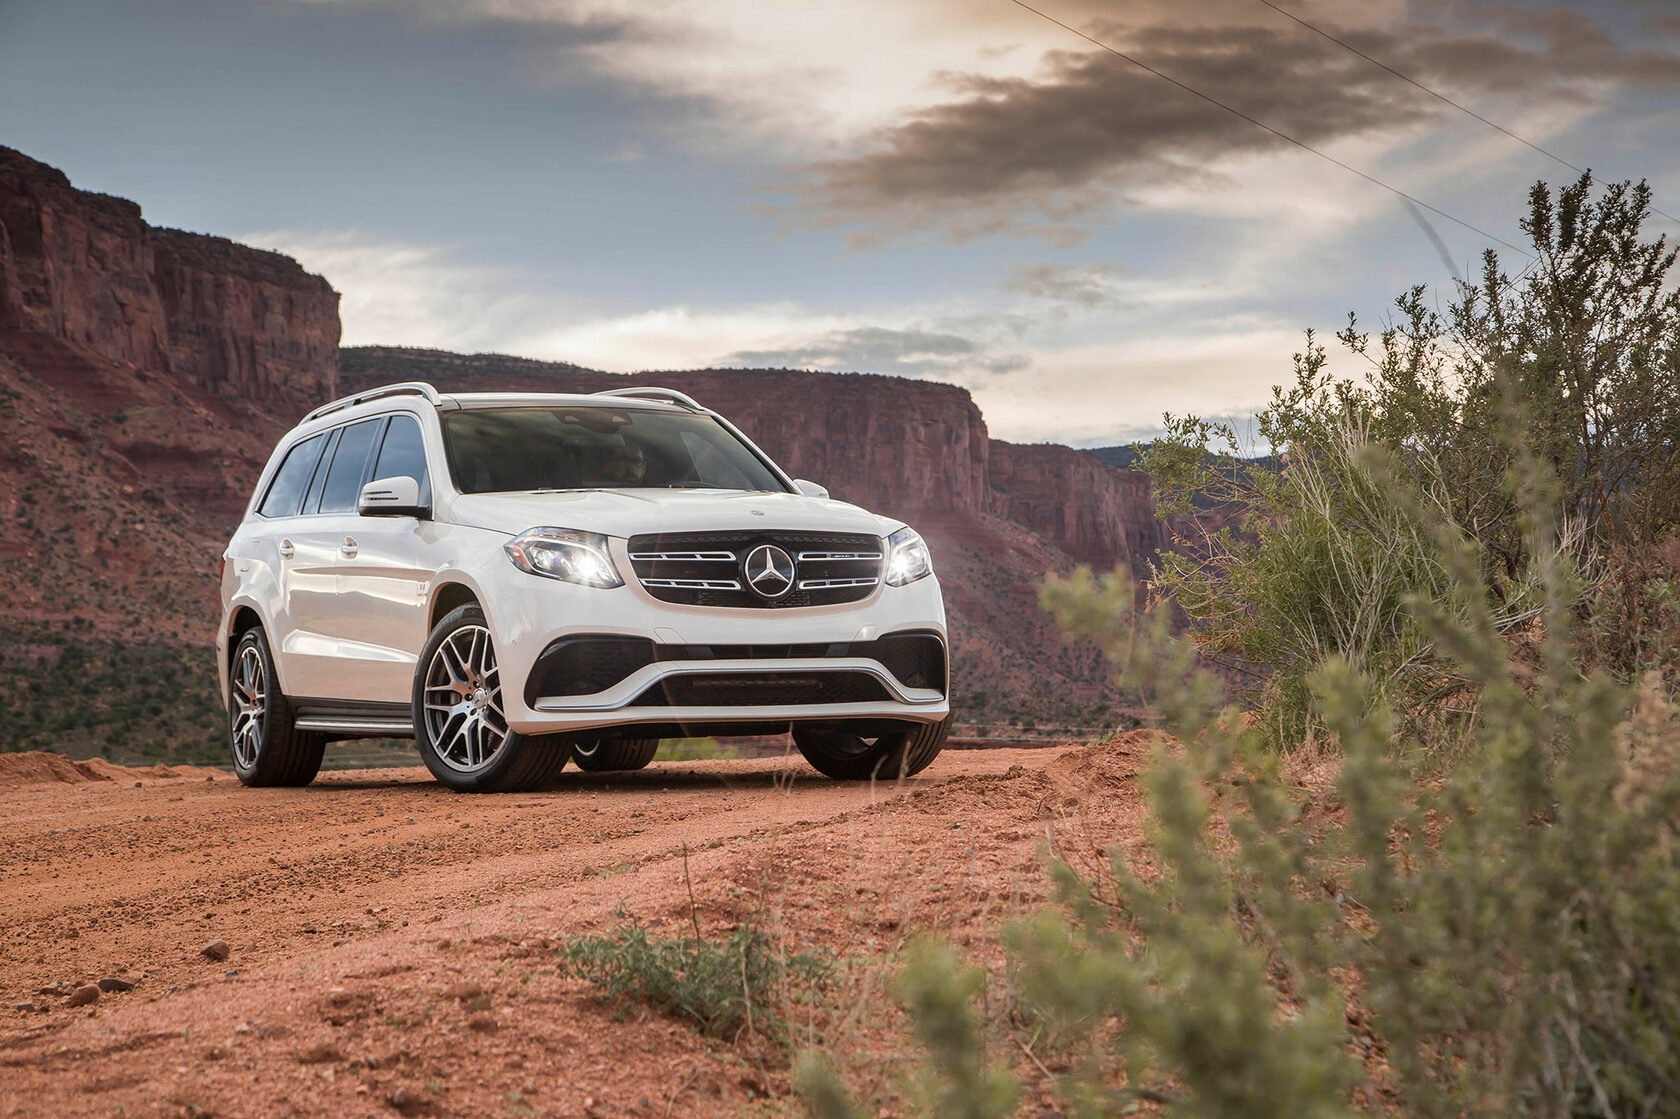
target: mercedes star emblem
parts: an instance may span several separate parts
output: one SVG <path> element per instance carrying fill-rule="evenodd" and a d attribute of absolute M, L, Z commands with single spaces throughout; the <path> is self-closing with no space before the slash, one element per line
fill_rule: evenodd
<path fill-rule="evenodd" d="M 769 544 L 761 544 L 750 550 L 743 562 L 743 573 L 749 587 L 762 598 L 769 599 L 781 598 L 795 587 L 795 564 L 791 556 L 782 548 Z"/>

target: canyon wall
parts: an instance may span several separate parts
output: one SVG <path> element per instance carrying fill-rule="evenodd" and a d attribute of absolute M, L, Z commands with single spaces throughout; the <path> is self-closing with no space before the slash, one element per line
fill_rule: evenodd
<path fill-rule="evenodd" d="M 1000 514 L 1052 542 L 1074 559 L 1102 570 L 1124 561 L 1137 573 L 1142 573 L 1150 556 L 1167 542 L 1156 519 L 1149 476 L 1139 471 L 1116 469 L 1085 452 L 1054 444 L 1019 445 L 992 439 L 988 466 Z"/>
<path fill-rule="evenodd" d="M 338 295 L 323 278 L 307 273 L 292 259 L 218 238 L 149 226 L 135 202 L 73 188 L 63 172 L 0 146 L 0 331 L 42 335 L 81 349 L 87 355 L 177 377 L 218 395 L 280 405 L 330 398 L 338 392 Z M 19 339 L 16 349 L 41 343 Z"/>

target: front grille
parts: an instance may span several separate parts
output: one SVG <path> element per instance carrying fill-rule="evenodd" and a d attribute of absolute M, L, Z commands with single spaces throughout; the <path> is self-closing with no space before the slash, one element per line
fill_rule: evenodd
<path fill-rule="evenodd" d="M 876 701 L 891 698 L 884 685 L 872 675 L 854 670 L 787 674 L 710 673 L 672 677 L 651 686 L 638 696 L 632 706 L 727 707 L 829 704 Z"/>
<path fill-rule="evenodd" d="M 766 532 L 704 532 L 649 534 L 632 537 L 628 543 L 632 569 L 643 587 L 656 599 L 677 604 L 716 607 L 794 608 L 856 602 L 868 597 L 880 581 L 883 548 L 879 538 L 865 534 Z M 795 588 L 779 598 L 765 599 L 748 587 L 742 575 L 742 559 L 759 544 L 776 544 L 796 560 Z"/>

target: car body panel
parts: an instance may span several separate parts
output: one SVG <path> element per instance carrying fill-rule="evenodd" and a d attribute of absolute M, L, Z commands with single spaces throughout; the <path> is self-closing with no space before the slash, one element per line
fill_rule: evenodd
<path fill-rule="evenodd" d="M 712 531 L 753 534 L 824 532 L 871 535 L 883 540 L 904 524 L 834 499 L 805 495 L 766 457 L 766 463 L 790 492 L 640 489 L 461 494 L 448 471 L 440 414 L 457 408 L 589 404 L 623 408 L 679 408 L 659 401 L 566 394 L 464 394 L 428 402 L 401 395 L 319 411 L 294 428 L 274 449 L 228 548 L 222 582 L 223 618 L 216 642 L 223 703 L 235 618 L 243 608 L 255 613 L 268 635 L 282 691 L 292 697 L 389 705 L 410 702 L 419 653 L 445 605 L 469 595 L 485 611 L 500 669 L 507 726 L 523 734 L 577 732 L 639 722 L 780 723 L 865 718 L 934 723 L 949 715 L 948 689 L 905 688 L 879 663 L 863 657 L 762 660 L 661 660 L 595 695 L 524 698 L 524 684 L 542 652 L 557 639 L 580 634 L 646 637 L 662 645 L 726 645 L 860 642 L 903 630 L 935 634 L 948 647 L 943 597 L 934 574 L 897 588 L 880 582 L 860 601 L 788 608 L 685 605 L 658 599 L 639 583 L 630 563 L 628 540 L 644 533 Z M 265 518 L 255 512 L 287 450 L 306 437 L 400 411 L 418 419 L 427 456 L 432 498 L 431 518 L 334 513 Z M 852 670 L 880 678 L 892 698 L 862 703 L 637 708 L 627 705 L 651 683 L 694 672 L 804 673 L 827 670 Z M 502 545 L 522 531 L 547 526 L 602 534 L 624 586 L 587 587 L 525 572 L 511 562 Z M 281 556 L 281 540 L 290 541 L 292 555 Z M 712 414 L 751 448 L 732 424 Z"/>

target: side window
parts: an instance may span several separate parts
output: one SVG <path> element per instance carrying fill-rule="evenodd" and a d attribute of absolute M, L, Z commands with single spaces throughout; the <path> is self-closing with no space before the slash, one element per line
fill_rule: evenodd
<path fill-rule="evenodd" d="M 335 449 L 344 429 L 336 428 L 326 434 L 326 443 L 321 460 L 316 468 L 300 512 L 305 515 L 313 514 L 319 511 L 321 494 Z"/>
<path fill-rule="evenodd" d="M 325 436 L 317 435 L 295 445 L 289 452 L 276 474 L 258 511 L 260 515 L 268 518 L 293 516 L 298 513 L 300 501 L 314 471 L 325 441 Z"/>
<path fill-rule="evenodd" d="M 379 453 L 371 479 L 377 479 L 404 476 L 416 479 L 419 484 L 420 501 L 424 504 L 430 501 L 430 490 L 425 449 L 419 424 L 411 415 L 397 414 L 392 417 Z"/>
<path fill-rule="evenodd" d="M 356 423 L 345 428 L 336 448 L 330 468 L 327 473 L 320 504 L 320 513 L 350 512 L 356 508 L 357 498 L 373 444 L 384 422 L 383 417 Z"/>

